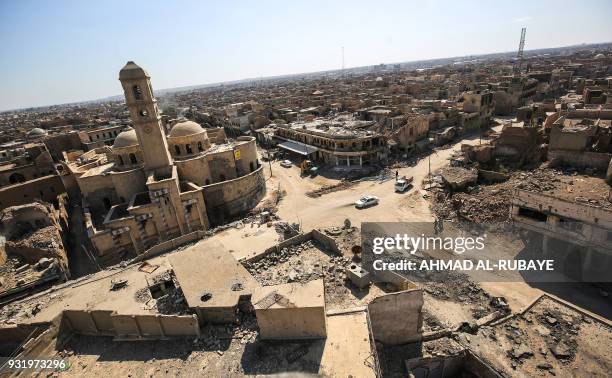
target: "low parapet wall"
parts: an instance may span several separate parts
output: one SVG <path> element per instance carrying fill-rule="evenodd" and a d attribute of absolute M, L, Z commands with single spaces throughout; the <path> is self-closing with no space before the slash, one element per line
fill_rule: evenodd
<path fill-rule="evenodd" d="M 321 244 L 325 248 L 337 254 L 342 254 L 334 239 L 315 229 L 314 229 L 306 233 L 299 234 L 283 241 L 273 246 L 254 256 L 243 261 L 248 262 L 255 262 L 267 256 L 268 254 L 280 252 L 283 248 L 301 244 L 309 240 L 315 240 Z"/>
<path fill-rule="evenodd" d="M 188 234 L 182 235 L 176 238 L 171 239 L 157 244 L 131 260 L 131 262 L 138 262 L 153 258 L 162 254 L 166 252 L 171 251 L 179 247 L 194 241 L 200 240 L 207 235 L 206 231 L 201 230 L 197 230 Z"/>
<path fill-rule="evenodd" d="M 177 337 L 195 337 L 200 335 L 197 315 L 177 315 L 143 314 L 134 315 L 120 314 L 109 311 L 89 311 L 65 310 L 63 313 L 64 321 L 73 333 L 92 336 L 113 336 L 117 339 L 165 339 Z"/>

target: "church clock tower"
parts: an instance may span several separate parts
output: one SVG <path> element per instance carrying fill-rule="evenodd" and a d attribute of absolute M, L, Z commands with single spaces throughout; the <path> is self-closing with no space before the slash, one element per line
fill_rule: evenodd
<path fill-rule="evenodd" d="M 172 160 L 168 150 L 167 142 L 164 134 L 162 126 L 156 99 L 154 98 L 149 76 L 147 72 L 130 60 L 120 71 L 119 78 L 123 88 L 127 105 L 129 109 L 132 121 L 144 158 L 144 170 L 158 170 L 167 168 L 172 165 Z"/>

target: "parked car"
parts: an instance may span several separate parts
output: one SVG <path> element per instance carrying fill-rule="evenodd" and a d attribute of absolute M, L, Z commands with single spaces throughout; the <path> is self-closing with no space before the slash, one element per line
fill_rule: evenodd
<path fill-rule="evenodd" d="M 292 166 L 292 162 L 289 160 L 282 160 L 280 164 L 282 167 L 289 168 Z"/>
<path fill-rule="evenodd" d="M 375 196 L 367 195 L 355 202 L 355 207 L 360 209 L 376 205 L 379 203 L 379 198 Z"/>

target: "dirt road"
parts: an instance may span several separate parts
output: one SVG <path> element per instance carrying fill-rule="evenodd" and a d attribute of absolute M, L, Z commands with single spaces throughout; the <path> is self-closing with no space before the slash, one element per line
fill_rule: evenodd
<path fill-rule="evenodd" d="M 272 164 L 274 186 L 280 181 L 280 186 L 287 194 L 280 204 L 278 211 L 279 216 L 286 221 L 301 223 L 303 229 L 307 230 L 317 227 L 338 226 L 347 218 L 357 225 L 361 222 L 368 221 L 433 221 L 428 202 L 422 197 L 426 192 L 421 189 L 421 182 L 429 174 L 429 158 L 423 158 L 413 167 L 401 168 L 398 175 L 414 176 L 414 187 L 402 194 L 394 192 L 394 178 L 383 182 L 377 181 L 363 181 L 348 189 L 327 194 L 317 198 L 308 197 L 305 193 L 322 185 L 334 184 L 339 181 L 318 177 L 314 179 L 300 177 L 299 167 L 283 168 L 276 162 Z M 459 149 L 462 143 L 479 144 L 478 137 L 457 142 L 450 148 L 435 152 L 430 156 L 432 172 L 446 165 L 449 157 Z M 354 202 L 364 195 L 373 195 L 379 197 L 380 201 L 379 205 L 361 210 L 355 208 Z M 269 168 L 267 165 L 267 176 L 269 176 Z"/>

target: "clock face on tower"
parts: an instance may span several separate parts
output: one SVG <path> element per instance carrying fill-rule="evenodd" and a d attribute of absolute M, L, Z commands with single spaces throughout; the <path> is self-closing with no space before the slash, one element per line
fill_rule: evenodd
<path fill-rule="evenodd" d="M 148 126 L 144 127 L 144 129 L 145 133 L 149 134 L 150 132 L 151 134 L 152 128 L 149 126 Z"/>

